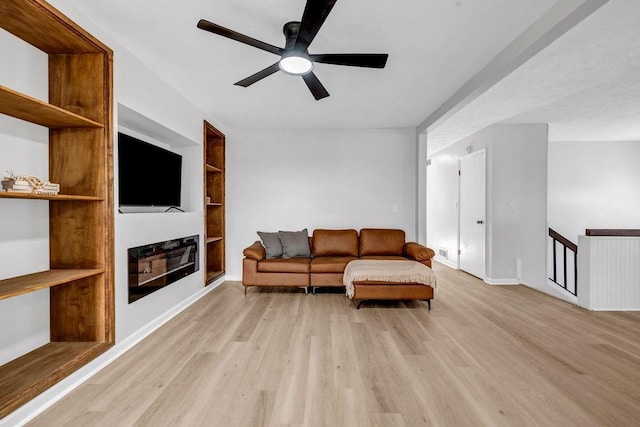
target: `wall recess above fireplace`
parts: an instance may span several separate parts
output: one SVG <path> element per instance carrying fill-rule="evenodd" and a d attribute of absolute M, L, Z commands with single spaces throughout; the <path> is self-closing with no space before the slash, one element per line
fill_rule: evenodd
<path fill-rule="evenodd" d="M 130 248 L 128 250 L 128 299 L 131 303 L 174 282 L 199 270 L 199 258 L 198 254 L 199 236 L 195 235 L 187 237 Z"/>

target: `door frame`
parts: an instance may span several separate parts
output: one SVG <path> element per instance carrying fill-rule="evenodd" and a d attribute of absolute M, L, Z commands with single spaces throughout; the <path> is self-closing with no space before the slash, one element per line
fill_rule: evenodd
<path fill-rule="evenodd" d="M 462 196 L 461 192 L 462 188 L 461 164 L 463 159 L 482 154 L 484 158 L 484 219 L 482 253 L 484 266 L 483 267 L 483 275 L 480 279 L 484 280 L 486 278 L 487 270 L 486 260 L 487 248 L 487 228 L 488 224 L 487 217 L 487 152 L 486 148 L 481 148 L 459 157 L 458 162 L 458 214 L 457 225 L 458 229 L 457 238 L 457 266 L 458 270 L 461 270 L 461 207 L 462 207 L 461 200 Z"/>

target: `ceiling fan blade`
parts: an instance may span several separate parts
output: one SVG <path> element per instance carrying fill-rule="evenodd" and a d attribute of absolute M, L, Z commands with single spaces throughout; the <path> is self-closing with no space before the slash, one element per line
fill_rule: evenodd
<path fill-rule="evenodd" d="M 329 94 L 317 77 L 313 72 L 311 72 L 303 75 L 301 75 L 309 89 L 312 93 L 316 100 L 319 100 L 329 96 Z"/>
<path fill-rule="evenodd" d="M 246 78 L 233 84 L 244 87 L 247 87 L 266 77 L 267 77 L 276 72 L 279 71 L 279 62 L 274 64 Z"/>
<path fill-rule="evenodd" d="M 384 68 L 388 58 L 388 54 L 319 54 L 317 55 L 309 55 L 310 59 L 314 62 L 338 65 L 374 68 Z"/>
<path fill-rule="evenodd" d="M 313 40 L 331 11 L 337 0 L 307 0 L 304 12 L 302 17 L 300 26 L 294 49 L 301 52 L 305 52 Z"/>
<path fill-rule="evenodd" d="M 222 36 L 257 48 L 277 55 L 282 55 L 283 49 L 261 41 L 242 34 L 226 28 L 203 19 L 198 22 L 197 27 L 203 30 L 211 32 Z"/>

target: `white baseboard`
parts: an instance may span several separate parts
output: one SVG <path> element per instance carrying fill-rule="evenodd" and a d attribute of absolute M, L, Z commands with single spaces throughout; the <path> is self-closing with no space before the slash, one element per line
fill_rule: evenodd
<path fill-rule="evenodd" d="M 494 279 L 487 277 L 484 280 L 484 282 L 490 285 L 519 285 L 520 281 L 517 279 Z"/>
<path fill-rule="evenodd" d="M 436 255 L 433 259 L 433 260 L 445 265 L 449 267 L 454 269 L 458 269 L 458 268 L 457 264 L 453 262 L 448 259 L 442 257 L 438 255 Z"/>
<path fill-rule="evenodd" d="M 227 278 L 222 277 L 189 297 L 156 318 L 120 342 L 116 344 L 100 356 L 13 412 L 0 420 L 0 427 L 23 426 L 111 363 L 127 351 L 188 307 L 223 283 Z"/>

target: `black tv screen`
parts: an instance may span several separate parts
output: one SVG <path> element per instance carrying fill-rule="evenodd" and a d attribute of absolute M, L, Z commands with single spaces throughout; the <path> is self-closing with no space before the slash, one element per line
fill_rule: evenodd
<path fill-rule="evenodd" d="M 167 150 L 122 133 L 118 133 L 118 166 L 119 188 L 119 206 L 144 206 L 179 207 L 181 199 L 181 180 L 182 156 Z"/>

